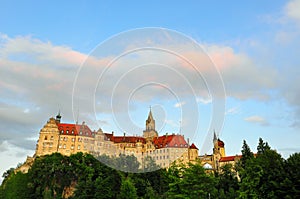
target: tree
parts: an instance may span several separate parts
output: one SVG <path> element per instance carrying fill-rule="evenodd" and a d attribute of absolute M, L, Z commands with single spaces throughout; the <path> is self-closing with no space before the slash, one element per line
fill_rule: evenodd
<path fill-rule="evenodd" d="M 244 169 L 242 170 L 241 175 L 241 180 L 239 192 L 239 198 L 246 199 L 259 199 L 259 186 L 261 177 L 263 173 L 263 170 L 260 165 L 256 164 L 255 159 L 249 159 L 246 163 L 246 165 Z"/>
<path fill-rule="evenodd" d="M 244 139 L 242 149 L 241 153 L 242 151 L 241 166 L 243 168 L 245 168 L 246 164 L 247 161 L 252 159 L 254 157 L 253 153 L 252 153 L 250 148 L 246 142 Z"/>
<path fill-rule="evenodd" d="M 143 198 L 146 199 L 156 199 L 160 198 L 158 194 L 156 192 L 152 187 L 149 181 L 147 181 L 146 192 Z"/>
<path fill-rule="evenodd" d="M 11 168 L 7 170 L 3 173 L 2 177 L 4 178 L 3 181 L 5 181 L 9 176 L 11 174 L 14 172 L 14 168 Z"/>
<path fill-rule="evenodd" d="M 220 173 L 216 173 L 216 177 L 218 181 L 217 187 L 219 191 L 219 198 L 236 198 L 237 196 L 237 191 L 239 188 L 238 180 L 237 177 L 236 172 L 233 171 L 233 166 L 230 164 L 225 164 L 225 165 L 221 167 L 221 171 Z"/>
<path fill-rule="evenodd" d="M 200 162 L 193 164 L 191 162 L 188 166 L 182 165 L 178 166 L 172 165 L 171 171 L 168 171 L 170 179 L 169 188 L 170 188 L 167 193 L 167 197 L 170 198 L 208 198 L 208 197 L 215 198 L 217 197 L 217 192 L 215 179 L 212 175 L 205 173 L 205 169 L 203 167 Z"/>
<path fill-rule="evenodd" d="M 20 172 L 16 173 L 16 175 L 13 171 L 13 173 L 11 173 L 8 179 L 4 182 L 2 184 L 0 189 L 2 193 L 0 194 L 1 198 L 10 199 L 16 199 L 20 198 L 29 199 L 29 190 L 27 189 L 27 185 L 30 179 L 29 179 L 27 175 Z"/>
<path fill-rule="evenodd" d="M 149 172 L 154 171 L 160 169 L 160 168 L 156 163 L 154 159 L 150 156 L 146 156 L 144 159 L 143 165 L 142 172 Z"/>
<path fill-rule="evenodd" d="M 271 149 L 267 142 L 265 143 L 262 138 L 259 138 L 259 142 L 257 148 L 257 152 L 258 156 L 260 154 L 266 153 L 264 152 Z"/>
<path fill-rule="evenodd" d="M 183 175 L 183 171 L 185 167 L 185 165 L 176 163 L 177 162 L 173 162 L 169 168 L 167 172 L 168 184 L 169 189 L 167 192 L 167 197 L 170 198 L 184 198 L 181 188 L 180 183 L 181 183 L 181 179 Z"/>
<path fill-rule="evenodd" d="M 137 159 L 134 155 L 127 155 L 121 154 L 115 159 L 115 163 L 114 168 L 125 172 L 137 173 L 139 170 L 139 166 L 140 164 Z"/>
<path fill-rule="evenodd" d="M 132 184 L 134 183 L 132 183 L 130 178 L 125 178 L 127 179 L 123 179 L 122 182 L 120 189 L 120 194 L 118 195 L 118 199 L 137 199 L 137 195 L 135 186 Z"/>
<path fill-rule="evenodd" d="M 283 190 L 282 191 L 286 198 L 300 198 L 300 153 L 295 153 L 291 155 L 290 155 L 288 159 L 286 161 L 284 165 L 285 166 L 285 170 L 286 178 L 282 181 L 281 185 Z"/>
<path fill-rule="evenodd" d="M 258 155 L 256 159 L 255 158 L 256 164 L 257 164 L 261 166 L 263 172 L 260 181 L 258 189 L 259 190 L 260 198 L 282 198 L 285 196 L 281 194 L 282 185 L 281 187 L 280 183 L 285 180 L 284 167 L 284 163 L 283 159 L 280 154 L 279 154 L 274 150 L 269 149 L 265 149 L 262 154 Z"/>
<path fill-rule="evenodd" d="M 196 162 L 198 163 L 191 163 L 185 168 L 182 179 L 180 185 L 182 191 L 185 195 L 186 197 L 193 198 L 206 198 L 209 196 L 212 198 L 216 198 L 217 196 L 216 182 L 214 176 L 211 174 L 207 174 L 204 169 L 200 162 Z"/>

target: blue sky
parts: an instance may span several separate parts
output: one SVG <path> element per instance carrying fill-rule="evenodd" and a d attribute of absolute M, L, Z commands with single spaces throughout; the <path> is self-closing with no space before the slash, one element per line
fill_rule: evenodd
<path fill-rule="evenodd" d="M 38 134 L 44 123 L 60 109 L 65 122 L 73 122 L 72 101 L 73 84 L 77 73 L 86 58 L 106 43 L 112 45 L 105 51 L 97 51 L 98 55 L 112 56 L 114 49 L 120 49 L 122 45 L 114 40 L 113 36 L 132 29 L 148 27 L 159 27 L 177 31 L 195 40 L 203 47 L 218 69 L 223 79 L 226 92 L 223 128 L 217 132 L 226 145 L 226 151 L 229 156 L 240 153 L 242 142 L 245 138 L 254 152 L 260 136 L 285 157 L 300 150 L 299 140 L 300 116 L 300 87 L 297 82 L 300 71 L 299 49 L 300 45 L 300 0 L 290 1 L 251 1 L 247 2 L 229 1 L 192 1 L 177 3 L 170 1 L 153 1 L 149 2 L 133 1 L 129 3 L 124 1 L 63 1 L 38 2 L 34 1 L 19 2 L 15 1 L 2 1 L 0 8 L 0 146 L 1 172 L 24 161 L 27 155 L 33 155 Z M 128 134 L 141 134 L 150 104 L 158 126 L 162 127 L 160 133 L 186 133 L 179 129 L 180 123 L 188 131 L 192 124 L 184 124 L 180 111 L 185 110 L 192 118 L 191 122 L 200 122 L 195 138 L 191 138 L 203 152 L 209 152 L 211 146 L 206 144 L 206 136 L 210 137 L 209 127 L 212 114 L 213 103 L 206 97 L 200 94 L 196 100 L 198 105 L 189 106 L 194 98 L 183 95 L 182 101 L 176 101 L 168 91 L 153 93 L 149 90 L 137 91 L 128 103 L 128 109 L 116 110 L 116 116 L 107 110 L 98 107 L 96 114 L 102 128 L 106 131 L 114 131 L 121 134 L 124 129 L 128 129 L 126 118 L 129 115 L 134 125 Z M 77 107 L 80 113 L 79 120 L 91 121 L 91 116 L 81 107 Z M 157 78 L 173 81 L 174 79 L 157 74 Z M 140 85 L 131 85 L 127 80 L 126 89 L 135 88 Z M 197 109 L 200 118 L 193 117 L 193 108 Z M 87 81 L 90 77 L 82 76 L 81 81 Z M 136 35 L 137 40 L 142 39 L 144 35 Z M 115 97 L 116 103 L 120 102 L 122 98 Z M 101 104 L 101 93 L 96 93 L 100 95 L 98 102 Z M 141 74 L 135 81 L 143 79 Z M 124 43 L 130 45 L 132 39 Z M 97 130 L 97 125 L 90 125 Z M 104 90 L 109 88 L 104 86 Z"/>

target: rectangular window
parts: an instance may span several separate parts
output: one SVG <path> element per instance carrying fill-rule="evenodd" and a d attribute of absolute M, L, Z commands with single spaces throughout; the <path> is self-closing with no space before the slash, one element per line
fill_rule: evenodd
<path fill-rule="evenodd" d="M 66 144 L 64 144 L 63 146 L 64 150 L 66 148 Z"/>

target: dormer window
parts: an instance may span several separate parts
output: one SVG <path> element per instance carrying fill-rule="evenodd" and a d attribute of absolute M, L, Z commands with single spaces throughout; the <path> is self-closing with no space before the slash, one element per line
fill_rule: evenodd
<path fill-rule="evenodd" d="M 65 131 L 61 130 L 61 134 L 65 133 L 63 132 Z"/>
<path fill-rule="evenodd" d="M 74 133 L 73 129 L 71 133 L 74 134 Z"/>

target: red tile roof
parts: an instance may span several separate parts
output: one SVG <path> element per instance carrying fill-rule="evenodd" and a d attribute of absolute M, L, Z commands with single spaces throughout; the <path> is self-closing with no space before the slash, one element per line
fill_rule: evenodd
<path fill-rule="evenodd" d="M 105 133 L 106 139 L 107 140 L 109 140 L 115 143 L 122 143 L 126 142 L 127 143 L 134 143 L 141 142 L 145 144 L 146 142 L 145 138 L 141 137 L 133 136 L 114 136 L 113 134 Z"/>
<path fill-rule="evenodd" d="M 93 133 L 88 126 L 84 124 L 81 125 L 75 124 L 59 123 L 57 124 L 60 134 L 67 135 L 74 135 L 78 136 L 78 135 L 82 136 L 93 137 L 94 135 Z"/>
<path fill-rule="evenodd" d="M 131 143 L 135 143 L 139 142 L 146 143 L 146 142 L 145 138 L 141 137 L 129 136 L 113 136 L 112 139 L 113 142 L 116 143 L 124 143 L 122 142 Z"/>
<path fill-rule="evenodd" d="M 193 149 L 197 149 L 198 151 L 198 149 L 193 142 L 192 145 L 188 148 Z"/>
<path fill-rule="evenodd" d="M 154 138 L 153 141 L 154 144 L 157 149 L 160 148 L 171 147 L 186 148 L 189 146 L 182 135 L 177 135 L 171 134 L 173 135 L 166 135 Z"/>
<path fill-rule="evenodd" d="M 231 156 L 221 157 L 219 161 L 220 162 L 224 162 L 235 161 L 235 157 L 236 158 L 240 159 L 242 156 L 243 155 L 238 155 L 234 156 Z"/>

